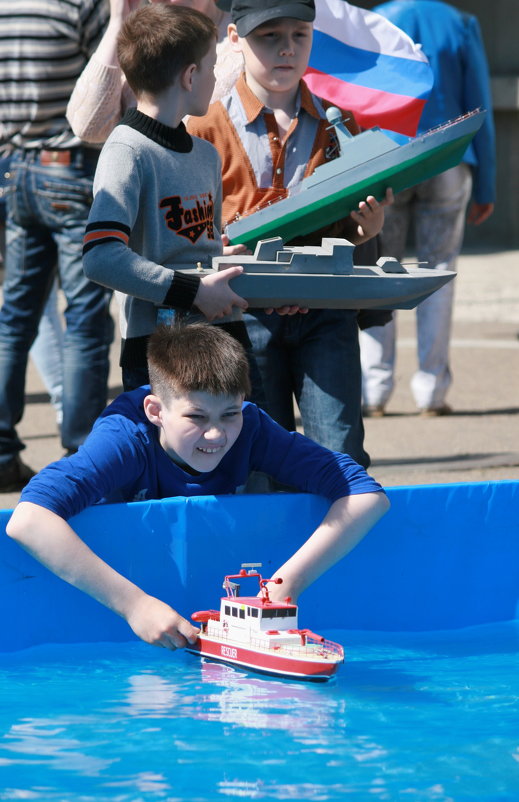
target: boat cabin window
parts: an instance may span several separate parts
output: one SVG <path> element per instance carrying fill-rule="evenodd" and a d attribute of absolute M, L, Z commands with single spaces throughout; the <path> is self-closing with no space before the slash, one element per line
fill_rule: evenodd
<path fill-rule="evenodd" d="M 236 607 L 232 607 L 231 609 L 233 618 L 238 616 L 238 611 Z"/>
<path fill-rule="evenodd" d="M 239 615 L 240 619 L 245 619 L 245 611 L 242 607 L 239 611 Z"/>
<path fill-rule="evenodd" d="M 295 616 L 295 608 L 282 608 L 278 609 L 263 609 L 262 616 L 264 618 L 287 617 L 291 617 Z"/>
<path fill-rule="evenodd" d="M 258 618 L 259 614 L 259 610 L 256 608 L 251 608 L 250 610 L 252 617 L 254 617 Z"/>
<path fill-rule="evenodd" d="M 229 605 L 225 605 L 224 608 L 225 615 L 230 615 L 230 607 Z"/>

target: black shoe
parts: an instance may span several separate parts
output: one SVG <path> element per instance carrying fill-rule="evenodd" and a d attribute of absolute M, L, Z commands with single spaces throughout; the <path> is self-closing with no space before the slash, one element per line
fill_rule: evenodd
<path fill-rule="evenodd" d="M 15 492 L 23 489 L 35 473 L 31 468 L 23 463 L 17 454 L 4 468 L 0 469 L 0 493 Z"/>

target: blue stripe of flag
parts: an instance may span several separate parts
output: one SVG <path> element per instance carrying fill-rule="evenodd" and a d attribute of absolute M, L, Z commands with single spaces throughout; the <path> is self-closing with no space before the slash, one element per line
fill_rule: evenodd
<path fill-rule="evenodd" d="M 432 85 L 432 73 L 429 64 L 421 61 L 386 55 L 353 47 L 338 40 L 318 30 L 314 30 L 313 45 L 310 60 L 310 67 L 345 81 L 383 92 L 392 93 L 418 98 L 425 98 L 429 95 Z"/>

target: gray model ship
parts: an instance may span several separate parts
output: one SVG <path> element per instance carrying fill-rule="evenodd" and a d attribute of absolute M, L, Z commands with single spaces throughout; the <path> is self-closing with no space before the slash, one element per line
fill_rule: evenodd
<path fill-rule="evenodd" d="M 486 111 L 476 110 L 425 133 L 401 146 L 376 127 L 352 137 L 343 124 L 340 111 L 333 107 L 327 110 L 328 119 L 334 127 L 340 156 L 316 169 L 313 174 L 304 179 L 293 194 L 227 223 L 226 232 L 232 243 L 243 243 L 252 249 L 258 240 L 280 235 L 287 242 L 345 217 L 371 194 L 381 200 L 390 186 L 396 194 L 457 164 L 461 161 L 469 143 L 482 124 Z"/>
<path fill-rule="evenodd" d="M 321 246 L 299 246 L 285 247 L 280 236 L 258 242 L 253 255 L 214 257 L 212 269 L 221 269 L 238 264 L 244 266 L 244 273 L 230 281 L 231 288 L 248 301 L 250 308 L 264 308 L 297 305 L 310 308 L 375 309 L 411 309 L 457 275 L 452 271 L 422 268 L 417 265 L 404 266 L 394 258 L 382 257 L 375 266 L 353 266 L 354 245 L 345 239 L 323 239 Z"/>

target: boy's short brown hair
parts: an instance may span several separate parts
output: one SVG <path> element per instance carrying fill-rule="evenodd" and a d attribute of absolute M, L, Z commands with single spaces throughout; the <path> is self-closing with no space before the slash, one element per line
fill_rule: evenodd
<path fill-rule="evenodd" d="M 213 22 L 205 15 L 193 9 L 181 6 L 162 4 L 157 4 L 140 8 L 130 14 L 122 27 L 117 40 L 117 53 L 120 65 L 129 85 L 137 97 L 144 93 L 159 94 L 172 85 L 183 69 L 193 63 L 198 65 L 208 52 L 212 39 L 217 39 L 217 29 Z"/>
<path fill-rule="evenodd" d="M 250 394 L 249 366 L 245 350 L 239 342 L 219 326 L 203 323 L 160 325 L 150 336 L 147 353 L 151 390 L 167 404 L 172 397 L 198 391 L 216 395 L 236 396 L 241 395 L 246 396 Z"/>

